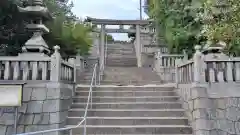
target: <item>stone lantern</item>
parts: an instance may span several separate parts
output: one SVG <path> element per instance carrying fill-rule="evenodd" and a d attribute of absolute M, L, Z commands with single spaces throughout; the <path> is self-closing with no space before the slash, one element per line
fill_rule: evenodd
<path fill-rule="evenodd" d="M 204 54 L 204 58 L 205 60 L 218 59 L 222 59 L 220 60 L 227 59 L 225 60 L 229 59 L 229 55 L 228 57 L 227 55 L 223 53 L 223 49 L 226 47 L 226 43 L 222 41 L 218 42 L 218 43 L 213 45 L 212 42 L 207 42 L 207 43 L 204 47 L 202 53 Z"/>
<path fill-rule="evenodd" d="M 42 36 L 44 33 L 48 33 L 49 31 L 49 29 L 42 23 L 44 22 L 52 19 L 52 17 L 49 12 L 47 8 L 44 6 L 43 1 L 44 0 L 29 0 L 28 3 L 27 7 L 24 8 L 18 7 L 19 12 L 26 16 L 30 19 L 28 26 L 27 24 L 27 29 L 32 32 L 33 32 L 33 36 L 28 40 L 22 48 L 23 53 L 19 54 L 19 55 L 23 56 L 27 54 L 28 54 L 27 56 L 29 57 L 29 54 L 38 56 L 48 56 L 45 54 L 49 54 L 50 52 L 49 48 Z"/>

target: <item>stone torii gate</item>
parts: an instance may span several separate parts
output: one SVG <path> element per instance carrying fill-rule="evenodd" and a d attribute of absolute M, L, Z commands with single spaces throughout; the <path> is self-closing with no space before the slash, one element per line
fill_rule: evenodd
<path fill-rule="evenodd" d="M 99 49 L 100 53 L 100 63 L 103 67 L 100 68 L 104 69 L 104 64 L 101 63 L 105 63 L 105 33 L 136 33 L 136 47 L 135 45 L 138 68 L 142 66 L 141 51 L 142 47 L 141 45 L 140 34 L 143 33 L 147 33 L 151 34 L 153 32 L 151 31 L 141 31 L 140 26 L 145 26 L 151 23 L 151 21 L 147 20 L 124 20 L 106 19 L 99 19 L 95 18 L 87 17 L 87 21 L 90 22 L 95 25 L 100 25 L 101 27 L 100 29 L 96 29 L 95 32 L 99 32 L 100 34 L 100 45 Z M 106 25 L 118 25 L 120 26 L 119 29 L 106 29 Z M 136 26 L 136 29 L 124 29 L 123 25 L 132 25 Z"/>

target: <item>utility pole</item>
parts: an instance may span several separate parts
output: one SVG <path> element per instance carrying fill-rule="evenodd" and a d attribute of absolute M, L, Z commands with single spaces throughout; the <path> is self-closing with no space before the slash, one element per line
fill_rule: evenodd
<path fill-rule="evenodd" d="M 156 2 L 154 4 L 155 8 L 155 12 L 157 12 L 155 17 L 155 21 L 153 22 L 155 22 L 156 36 L 156 43 L 159 47 L 160 44 L 159 35 L 159 23 L 158 19 L 159 15 L 158 11 L 159 7 L 158 8 L 159 4 L 158 6 L 159 3 L 158 0 L 153 1 Z"/>
<path fill-rule="evenodd" d="M 140 3 L 139 4 L 140 8 L 139 6 L 140 12 L 140 20 L 142 20 L 142 0 L 139 0 Z"/>

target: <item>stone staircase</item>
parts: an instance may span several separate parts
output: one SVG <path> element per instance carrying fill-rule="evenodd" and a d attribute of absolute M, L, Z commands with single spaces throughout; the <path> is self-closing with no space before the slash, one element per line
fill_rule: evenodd
<path fill-rule="evenodd" d="M 143 135 L 185 135 L 192 134 L 192 128 L 189 126 L 188 121 L 184 114 L 184 110 L 180 103 L 179 98 L 175 92 L 174 88 L 168 87 L 151 86 L 148 84 L 161 84 L 162 82 L 159 77 L 153 72 L 151 68 L 136 68 L 136 58 L 132 45 L 110 45 L 108 48 L 107 64 L 105 68 L 104 75 L 101 85 L 93 89 L 92 98 L 93 102 L 92 107 L 88 109 L 87 122 L 87 135 L 115 135 L 120 134 L 127 135 L 134 135 L 138 134 Z M 69 111 L 67 121 L 68 126 L 73 126 L 78 124 L 83 118 L 89 92 L 89 87 L 82 87 L 77 88 L 73 99 L 73 103 Z M 83 134 L 84 129 L 84 125 L 82 125 L 78 128 L 73 130 L 74 135 L 78 135 Z M 86 72 L 84 76 L 85 82 L 90 85 L 91 73 Z"/>
<path fill-rule="evenodd" d="M 167 87 L 130 87 L 128 86 L 112 87 L 100 87 L 96 88 L 93 92 L 93 107 L 88 110 L 87 127 L 87 134 L 110 134 L 150 134 L 191 134 L 192 132 L 191 128 L 188 124 L 188 119 L 184 116 L 184 111 L 173 88 Z M 68 115 L 67 122 L 69 126 L 77 125 L 78 123 L 83 117 L 87 100 L 89 89 L 85 87 L 77 88 L 76 94 L 73 100 L 73 103 Z M 79 135 L 83 133 L 83 125 L 81 128 L 75 129 L 73 131 L 75 135 Z"/>
<path fill-rule="evenodd" d="M 90 61 L 87 62 L 85 66 L 86 66 L 83 72 L 77 73 L 77 77 L 76 82 L 78 84 L 90 85 L 91 82 L 92 76 L 94 65 L 96 62 L 96 60 L 91 60 L 93 61 L 88 62 Z"/>
<path fill-rule="evenodd" d="M 123 44 L 117 43 L 115 44 L 108 44 L 107 47 L 107 54 L 106 65 L 109 66 L 128 67 L 137 66 L 137 61 L 135 52 L 133 46 L 134 45 L 130 43 L 128 44 Z"/>

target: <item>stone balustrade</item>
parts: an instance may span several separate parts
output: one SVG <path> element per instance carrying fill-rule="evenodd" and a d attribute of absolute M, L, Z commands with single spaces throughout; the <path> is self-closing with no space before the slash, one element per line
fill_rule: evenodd
<path fill-rule="evenodd" d="M 61 63 L 61 76 L 60 74 L 61 80 L 70 81 L 74 81 L 74 73 L 75 75 L 74 70 L 74 65 L 71 64 L 67 62 L 63 61 Z"/>
<path fill-rule="evenodd" d="M 180 55 L 168 54 L 163 54 L 159 56 L 156 58 L 160 61 L 158 61 L 160 66 L 167 67 L 175 67 L 175 66 L 176 62 L 175 64 L 176 59 L 183 59 L 184 57 L 184 55 Z"/>
<path fill-rule="evenodd" d="M 50 58 L 45 58 L 40 60 L 28 59 L 20 59 L 17 57 L 1 57 L 0 60 L 0 79 L 3 80 L 50 80 L 50 66 L 51 62 Z"/>
<path fill-rule="evenodd" d="M 240 134 L 240 126 L 239 122 L 240 110 L 239 106 L 240 102 L 240 91 L 239 93 L 240 86 L 239 84 L 240 80 L 240 58 L 235 58 L 229 57 L 221 53 L 209 53 L 205 55 L 200 51 L 200 47 L 196 45 L 196 52 L 193 58 L 187 61 L 182 59 L 175 60 L 176 66 L 175 70 L 176 74 L 175 78 L 176 82 L 176 90 L 179 95 L 186 113 L 189 119 L 194 132 L 193 134 L 199 135 L 206 134 L 212 135 L 219 134 L 217 135 L 230 134 Z"/>
<path fill-rule="evenodd" d="M 178 83 L 189 83 L 193 82 L 194 78 L 194 74 L 193 73 L 194 69 L 194 65 L 193 61 L 191 61 L 187 62 L 188 63 L 182 65 L 178 65 L 177 70 L 176 72 L 178 73 L 176 79 Z"/>
<path fill-rule="evenodd" d="M 182 59 L 187 58 L 183 56 L 185 55 L 180 55 L 166 54 L 156 53 L 155 56 L 154 67 L 155 73 L 156 71 L 158 75 L 160 75 L 162 80 L 166 82 L 175 82 L 175 70 L 176 60 L 178 59 Z"/>
<path fill-rule="evenodd" d="M 186 84 L 196 82 L 196 80 L 194 80 L 194 74 L 199 74 L 198 71 L 199 73 L 200 70 L 201 74 L 198 81 L 201 81 L 201 83 L 220 83 L 239 82 L 240 80 L 240 60 L 234 59 L 224 60 L 218 59 L 212 60 L 214 59 L 210 60 L 203 60 L 199 62 L 202 64 L 196 64 L 200 66 L 194 66 L 195 61 L 191 60 L 184 63 L 180 63 L 177 65 L 176 66 L 176 71 L 178 75 L 176 79 L 178 81 L 175 83 Z M 195 72 L 196 72 L 198 73 L 194 73 Z"/>
<path fill-rule="evenodd" d="M 227 60 L 223 61 L 219 60 L 221 61 L 205 61 L 205 81 L 208 82 L 215 82 L 213 83 L 220 82 L 235 82 L 240 81 L 240 60 Z"/>
<path fill-rule="evenodd" d="M 19 80 L 24 81 L 35 80 L 47 81 L 45 80 L 53 81 L 57 81 L 55 80 L 62 81 L 66 81 L 73 82 L 74 80 L 75 60 L 71 60 L 67 61 L 61 59 L 60 55 L 57 55 L 60 57 L 58 58 L 49 57 L 45 56 L 36 58 L 28 56 L 30 57 L 23 57 L 19 56 L 15 57 L 9 57 L 3 56 L 5 57 L 0 57 L 0 80 Z M 55 55 L 60 52 L 54 52 L 56 53 L 52 55 Z M 59 70 L 59 74 L 55 72 Z M 59 62 L 59 65 L 55 64 Z"/>

